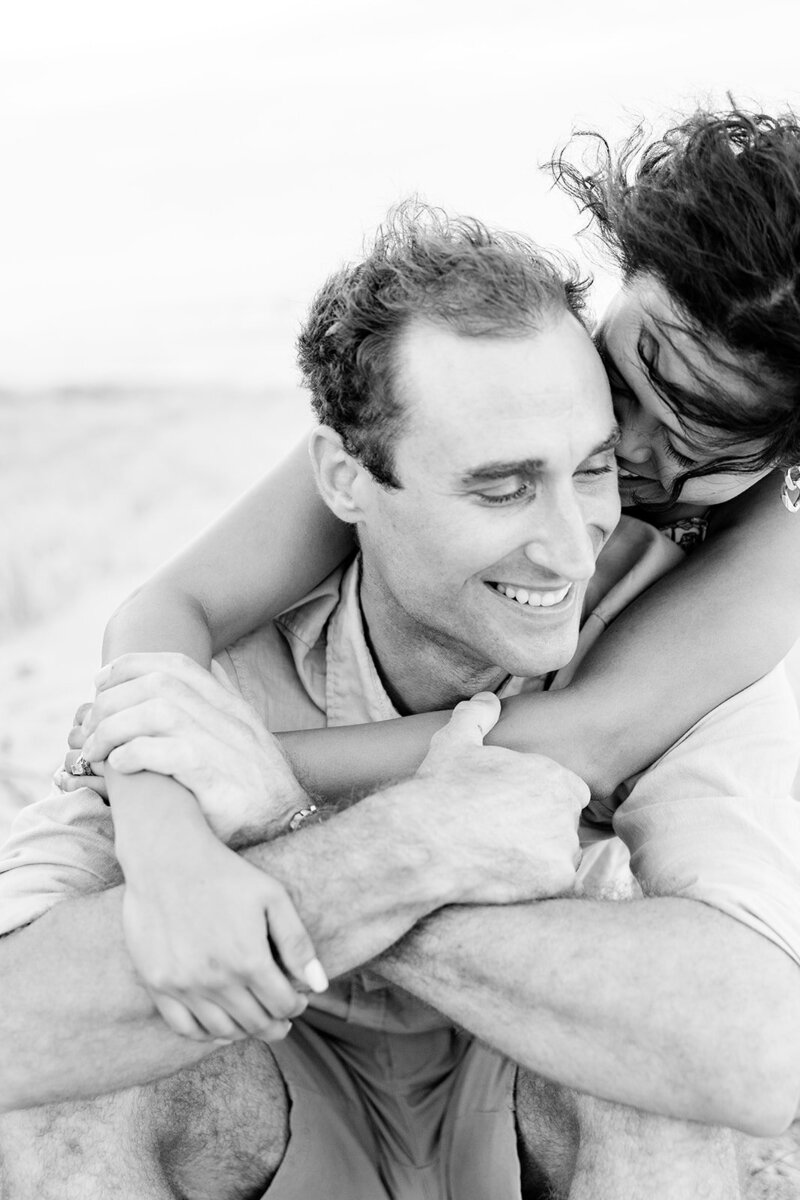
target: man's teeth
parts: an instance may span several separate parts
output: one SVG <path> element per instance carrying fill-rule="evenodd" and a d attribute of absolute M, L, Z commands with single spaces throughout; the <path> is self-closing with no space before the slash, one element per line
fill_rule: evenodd
<path fill-rule="evenodd" d="M 637 479 L 641 479 L 643 476 L 638 475 L 619 466 L 618 467 L 618 476 L 622 478 Z"/>
<path fill-rule="evenodd" d="M 532 607 L 548 607 L 560 603 L 567 595 L 571 587 L 571 583 L 557 591 L 532 591 L 507 585 L 502 583 L 498 583 L 494 586 L 502 594 L 511 599 L 515 600 L 520 604 Z"/>

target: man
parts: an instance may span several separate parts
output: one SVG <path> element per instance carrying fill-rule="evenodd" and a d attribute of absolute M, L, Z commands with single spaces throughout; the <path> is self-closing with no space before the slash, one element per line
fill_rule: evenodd
<path fill-rule="evenodd" d="M 282 1042 L 247 1041 L 219 1050 L 174 1036 L 159 1022 L 124 953 L 119 888 L 76 897 L 75 893 L 120 882 L 101 805 L 84 791 L 26 816 L 8 848 L 1 893 L 4 928 L 17 930 L 1 944 L 0 1102 L 9 1112 L 0 1124 L 8 1195 L 227 1196 L 515 1196 L 532 1195 L 540 1170 L 561 1196 L 735 1195 L 735 1165 L 729 1137 L 712 1125 L 769 1133 L 789 1123 L 799 1096 L 797 816 L 786 800 L 795 725 L 777 681 L 768 680 L 713 713 L 636 783 L 616 817 L 649 897 L 622 905 L 568 895 L 577 863 L 576 817 L 587 794 L 573 775 L 544 760 L 479 745 L 498 712 L 491 696 L 470 701 L 436 741 L 419 775 L 315 826 L 245 852 L 248 859 L 289 889 L 331 977 L 372 966 L 335 984 Z M 285 618 L 230 649 L 222 664 L 262 718 L 279 729 L 288 710 L 301 726 L 352 722 L 451 704 L 476 692 L 540 686 L 575 654 L 583 603 L 598 555 L 619 518 L 612 456 L 616 430 L 603 370 L 576 313 L 578 296 L 532 248 L 468 224 L 426 229 L 411 223 L 320 294 L 302 346 L 322 426 L 312 441 L 319 486 L 336 515 L 357 525 L 363 555 Z M 292 786 L 251 711 L 219 685 L 212 695 L 224 716 L 215 724 L 206 674 L 185 664 L 173 669 L 171 704 L 185 745 L 231 765 L 229 801 L 253 807 L 236 767 L 237 756 L 262 759 L 284 792 Z M 615 843 L 584 829 L 583 889 L 610 876 Z M 137 734 L 157 738 L 165 729 L 152 711 Z M 632 526 L 626 534 L 658 556 L 658 543 Z M 198 790 L 198 801 L 213 824 L 217 799 Z M 80 1104 L 49 1103 L 111 1091 L 119 1094 Z M 753 751 L 735 760 L 730 747 L 750 737 Z M 769 894 L 760 882 L 765 861 L 773 871 Z M 754 720 L 771 732 L 753 739 Z M 710 808 L 716 836 L 705 836 Z"/>

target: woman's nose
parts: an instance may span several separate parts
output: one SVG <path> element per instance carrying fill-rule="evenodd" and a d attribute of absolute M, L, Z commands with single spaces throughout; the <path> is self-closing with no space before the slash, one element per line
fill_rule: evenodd
<path fill-rule="evenodd" d="M 619 458 L 634 464 L 642 464 L 648 461 L 652 454 L 652 440 L 648 429 L 644 427 L 644 423 L 638 420 L 624 419 L 621 425 L 622 431 L 620 441 L 616 449 L 616 453 Z"/>

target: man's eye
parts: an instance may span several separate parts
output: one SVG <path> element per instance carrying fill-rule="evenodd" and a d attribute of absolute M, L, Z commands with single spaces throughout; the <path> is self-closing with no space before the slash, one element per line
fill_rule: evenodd
<path fill-rule="evenodd" d="M 575 474 L 577 479 L 592 479 L 597 475 L 609 475 L 614 468 L 608 463 L 603 467 L 582 467 L 577 470 Z"/>
<path fill-rule="evenodd" d="M 591 463 L 591 462 L 581 466 L 575 473 L 575 478 L 598 477 L 611 473 L 615 468 L 615 464 L 613 457 Z"/>
<path fill-rule="evenodd" d="M 489 493 L 483 492 L 478 494 L 481 500 L 486 503 L 492 505 L 499 505 L 508 504 L 524 498 L 532 498 L 535 494 L 535 487 L 533 483 L 525 482 L 512 491 Z"/>

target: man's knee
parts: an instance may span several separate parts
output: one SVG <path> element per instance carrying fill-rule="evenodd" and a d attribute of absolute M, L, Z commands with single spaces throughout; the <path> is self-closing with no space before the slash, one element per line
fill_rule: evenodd
<path fill-rule="evenodd" d="M 260 1197 L 273 1178 L 287 1148 L 289 1133 L 289 1102 L 285 1084 L 270 1051 L 262 1042 L 252 1039 L 226 1047 L 194 1067 L 153 1085 L 157 1107 L 165 1115 L 160 1122 L 157 1138 L 159 1162 L 178 1195 L 194 1200 L 247 1200 L 252 1196 Z"/>
<path fill-rule="evenodd" d="M 732 1130 L 648 1113 L 579 1095 L 576 1100 L 580 1138 L 576 1167 L 570 1194 L 574 1200 L 590 1197 L 594 1200 L 624 1200 L 629 1196 L 648 1195 L 653 1200 L 682 1200 L 687 1196 L 702 1196 L 710 1200 L 733 1200 L 741 1195 L 741 1136 Z"/>
<path fill-rule="evenodd" d="M 518 1070 L 515 1084 L 515 1111 L 523 1196 L 526 1200 L 544 1195 L 566 1196 L 574 1173 L 580 1139 L 578 1116 L 574 1093 L 540 1077 Z"/>
<path fill-rule="evenodd" d="M 5 1200 L 25 1200 L 58 1195 L 59 1200 L 92 1200 L 96 1197 L 138 1198 L 185 1197 L 189 1200 L 240 1200 L 263 1193 L 281 1162 L 288 1139 L 288 1102 L 284 1084 L 269 1050 L 260 1042 L 246 1041 L 218 1051 L 198 1065 L 155 1083 L 90 1100 L 56 1104 L 0 1117 L 0 1195 Z"/>
<path fill-rule="evenodd" d="M 516 1114 L 524 1196 L 550 1194 L 555 1197 L 592 1195 L 596 1200 L 609 1196 L 618 1199 L 647 1192 L 654 1198 L 677 1196 L 697 1193 L 702 1179 L 707 1196 L 739 1196 L 741 1139 L 730 1130 L 654 1115 L 578 1093 L 520 1071 L 516 1083 Z"/>
<path fill-rule="evenodd" d="M 107 1193 L 112 1181 L 122 1197 L 132 1196 L 144 1178 L 155 1177 L 156 1158 L 147 1151 L 135 1092 L 126 1091 L 116 1095 L 50 1105 L 4 1114 L 0 1119 L 0 1195 L 5 1200 L 24 1200 L 57 1196 L 70 1200 L 79 1196 L 94 1199 Z M 148 1188 L 146 1195 L 161 1196 L 169 1194 L 157 1188 Z"/>

